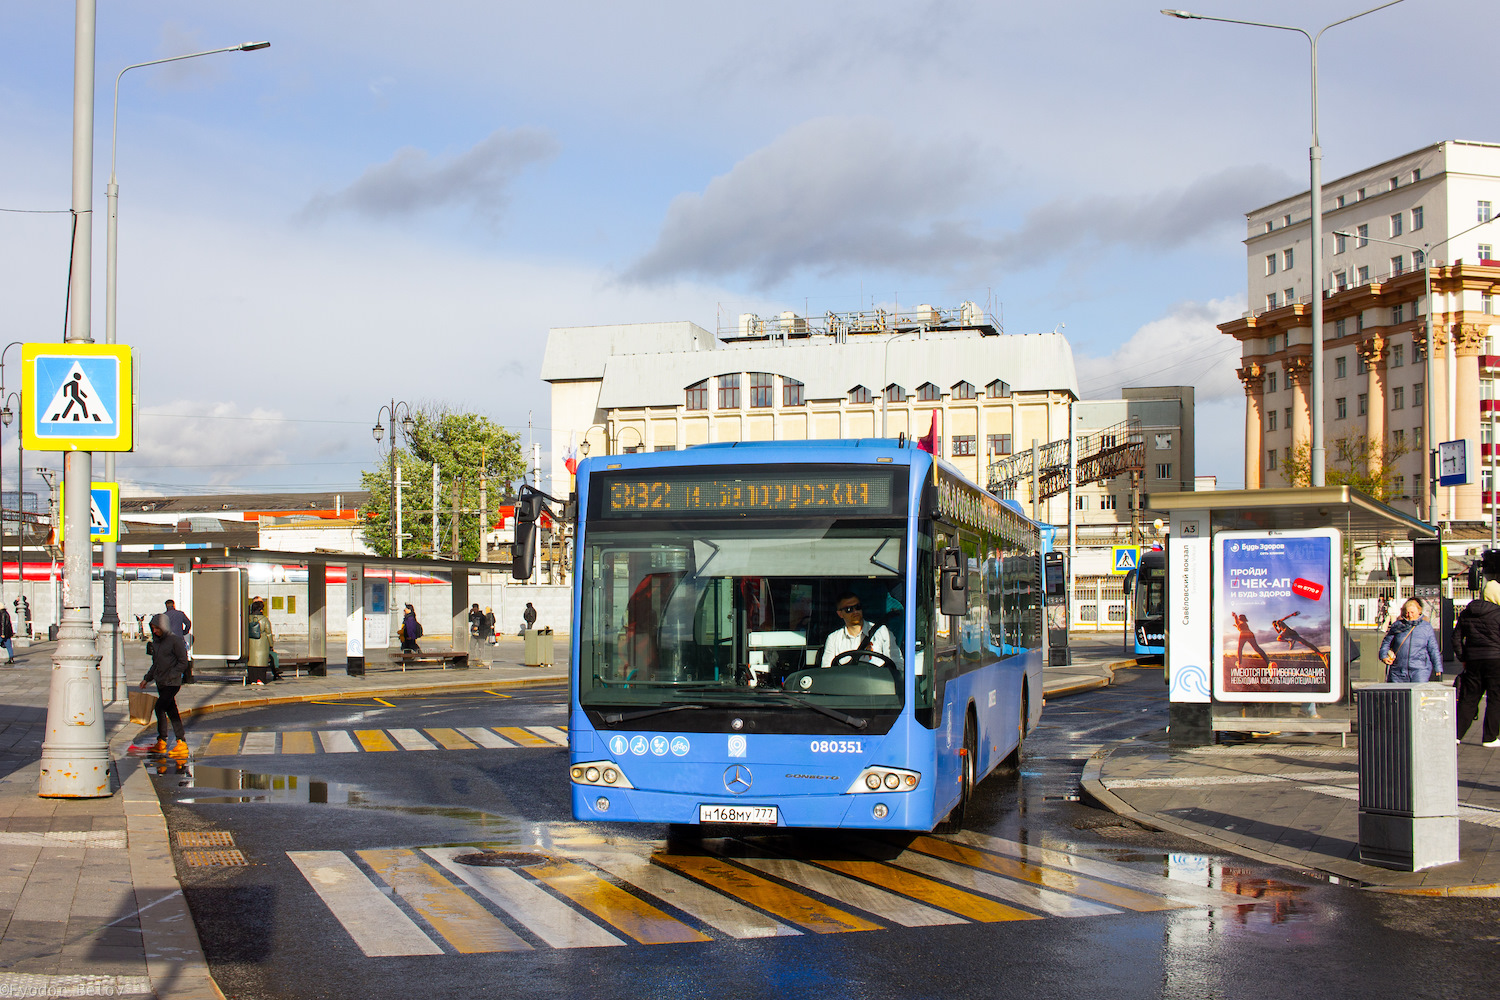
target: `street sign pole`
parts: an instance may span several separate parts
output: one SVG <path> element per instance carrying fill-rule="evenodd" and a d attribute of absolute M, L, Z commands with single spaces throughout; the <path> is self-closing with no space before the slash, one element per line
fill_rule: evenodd
<path fill-rule="evenodd" d="M 70 528 L 65 544 L 59 644 L 54 652 L 46 730 L 42 748 L 38 794 L 43 797 L 87 798 L 112 796 L 111 761 L 105 734 L 100 680 L 90 604 L 92 548 L 89 529 L 92 452 L 72 449 L 64 454 L 64 482 L 69 486 L 63 519 Z M 66 338 L 69 344 L 91 343 L 91 268 L 93 127 L 96 0 L 76 0 L 74 121 L 72 181 L 72 205 L 75 219 L 71 284 L 69 290 L 70 323 Z M 34 398 L 30 406 L 35 410 L 40 406 Z"/>

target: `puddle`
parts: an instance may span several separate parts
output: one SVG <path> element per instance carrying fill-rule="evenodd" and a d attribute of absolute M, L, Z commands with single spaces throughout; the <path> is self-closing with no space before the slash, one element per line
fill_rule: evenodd
<path fill-rule="evenodd" d="M 181 803 L 224 803 L 269 802 L 285 804 L 308 804 L 363 805 L 371 801 L 360 786 L 295 775 L 264 774 L 244 770 L 197 765 L 189 768 L 177 768 L 183 779 L 178 782 L 178 788 L 231 793 L 175 796 L 173 801 Z"/>

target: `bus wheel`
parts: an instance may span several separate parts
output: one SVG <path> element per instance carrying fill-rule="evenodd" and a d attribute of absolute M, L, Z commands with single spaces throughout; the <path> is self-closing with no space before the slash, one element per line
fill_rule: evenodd
<path fill-rule="evenodd" d="M 961 765 L 961 789 L 959 801 L 943 822 L 938 825 L 937 832 L 950 834 L 961 831 L 967 810 L 973 794 L 977 764 L 977 732 L 973 714 L 969 713 L 966 717 Z"/>
<path fill-rule="evenodd" d="M 1019 770 L 1021 762 L 1023 744 L 1026 733 L 1029 706 L 1027 693 L 1023 689 L 1018 726 L 1018 734 L 1016 747 L 1002 760 L 1002 766 L 1010 770 Z"/>

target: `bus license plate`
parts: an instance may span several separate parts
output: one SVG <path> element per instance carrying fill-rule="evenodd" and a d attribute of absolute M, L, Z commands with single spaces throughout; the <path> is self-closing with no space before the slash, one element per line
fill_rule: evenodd
<path fill-rule="evenodd" d="M 769 806 L 700 805 L 700 823 L 705 824 L 717 823 L 738 824 L 776 825 L 778 821 L 778 807 Z"/>

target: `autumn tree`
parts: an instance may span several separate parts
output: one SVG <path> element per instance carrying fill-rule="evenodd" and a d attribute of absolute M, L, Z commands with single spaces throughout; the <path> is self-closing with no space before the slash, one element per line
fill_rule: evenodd
<path fill-rule="evenodd" d="M 476 561 L 482 542 L 481 525 L 494 524 L 498 506 L 513 497 L 513 484 L 525 474 L 518 436 L 486 417 L 433 405 L 413 411 L 413 427 L 394 450 L 402 481 L 402 531 L 407 535 L 402 554 L 415 557 L 453 558 L 453 510 L 457 508 L 457 558 Z M 362 472 L 362 485 L 371 495 L 362 513 L 364 541 L 381 556 L 394 555 L 391 543 L 391 468 L 388 456 L 374 469 Z M 439 472 L 438 551 L 432 549 L 432 477 L 434 465 Z M 487 487 L 487 511 L 482 516 L 478 506 L 482 480 Z"/>
<path fill-rule="evenodd" d="M 1350 433 L 1333 440 L 1328 451 L 1324 477 L 1326 486 L 1347 485 L 1383 503 L 1397 498 L 1394 491 L 1397 462 L 1411 450 L 1402 440 L 1383 444 L 1358 433 Z M 1293 447 L 1290 458 L 1284 463 L 1282 474 L 1290 486 L 1311 486 L 1311 450 L 1309 442 L 1301 442 Z"/>

